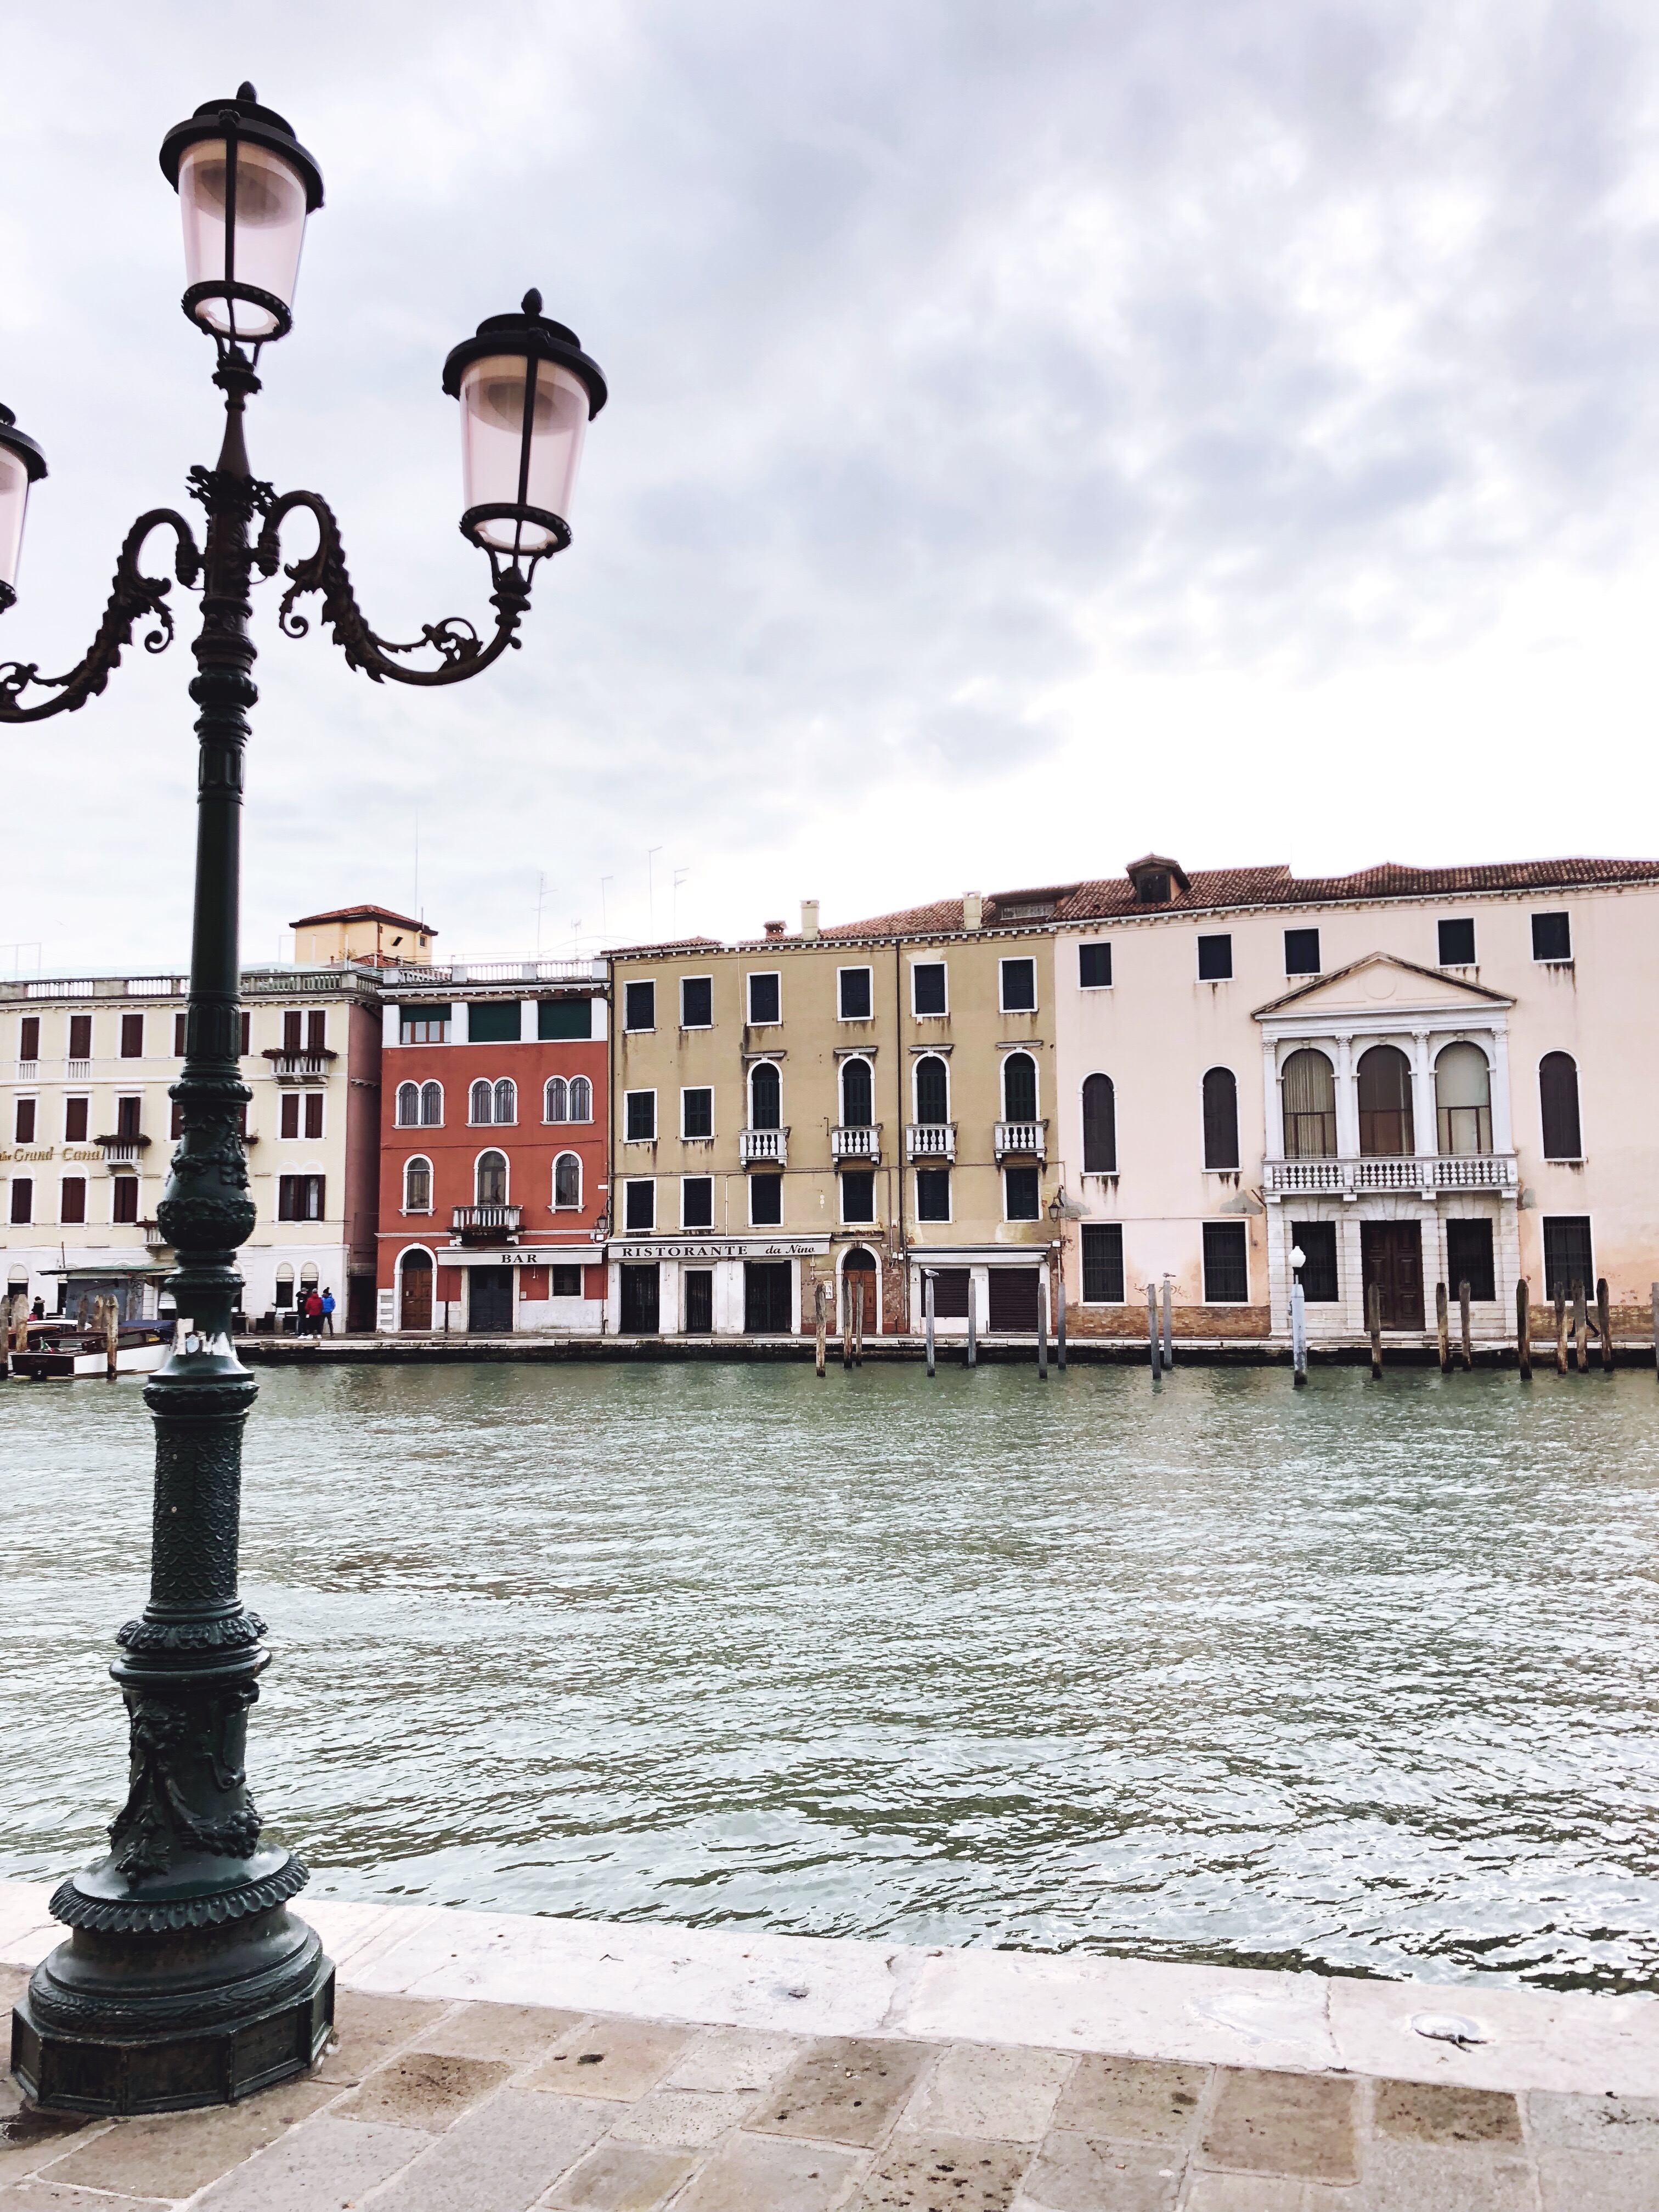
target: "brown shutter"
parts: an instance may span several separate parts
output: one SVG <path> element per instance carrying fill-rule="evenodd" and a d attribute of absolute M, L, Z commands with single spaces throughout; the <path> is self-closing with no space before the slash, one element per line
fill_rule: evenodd
<path fill-rule="evenodd" d="M 307 1139 L 320 1139 L 323 1133 L 324 1098 L 322 1092 L 309 1092 L 305 1097 L 305 1134 Z"/>
<path fill-rule="evenodd" d="M 182 1059 L 186 1054 L 188 1018 L 186 1011 L 175 1012 L 173 1018 L 173 1053 L 174 1057 Z"/>
<path fill-rule="evenodd" d="M 289 1010 L 283 1013 L 283 1050 L 288 1054 L 298 1054 L 302 1048 L 302 1016 L 299 1012 Z"/>
<path fill-rule="evenodd" d="M 139 1183 L 137 1175 L 125 1175 L 116 1177 L 113 1185 L 113 1219 L 117 1224 L 135 1224 L 138 1218 Z"/>
<path fill-rule="evenodd" d="M 39 1016 L 22 1017 L 20 1025 L 19 1058 L 25 1061 L 37 1060 L 40 1055 L 40 1024 Z"/>
<path fill-rule="evenodd" d="M 121 1017 L 120 1045 L 120 1056 L 126 1058 L 141 1058 L 143 1054 L 143 1017 L 142 1013 L 126 1013 Z"/>
<path fill-rule="evenodd" d="M 307 1051 L 319 1054 L 326 1048 L 326 1010 L 316 1010 L 309 1012 L 307 1017 Z"/>
<path fill-rule="evenodd" d="M 34 1140 L 36 1116 L 36 1102 L 31 1098 L 21 1098 L 16 1101 L 15 1110 L 15 1140 L 18 1145 L 32 1145 Z"/>
<path fill-rule="evenodd" d="M 91 1057 L 92 1042 L 92 1018 L 85 1013 L 70 1016 L 69 1055 L 71 1059 L 84 1060 Z"/>
<path fill-rule="evenodd" d="M 66 1143 L 85 1143 L 88 1135 L 89 1102 L 85 1097 L 74 1097 L 66 1099 L 64 1136 Z"/>
<path fill-rule="evenodd" d="M 251 1013 L 244 1009 L 240 1015 L 240 1055 L 244 1058 L 249 1055 L 251 1045 Z"/>
<path fill-rule="evenodd" d="M 118 1099 L 118 1120 L 117 1134 L 124 1140 L 135 1139 L 141 1134 L 141 1097 L 130 1096 Z"/>
<path fill-rule="evenodd" d="M 295 1139 L 300 1135 L 300 1099 L 297 1092 L 289 1091 L 282 1095 L 280 1105 L 280 1135 L 285 1139 Z"/>
<path fill-rule="evenodd" d="M 1549 1159 L 1577 1159 L 1583 1157 L 1577 1065 L 1571 1056 L 1560 1051 L 1546 1054 L 1539 1066 L 1544 1157 Z"/>
<path fill-rule="evenodd" d="M 61 1189 L 60 1218 L 64 1224 L 83 1224 L 85 1221 L 86 1182 L 84 1178 L 71 1178 L 64 1180 Z"/>

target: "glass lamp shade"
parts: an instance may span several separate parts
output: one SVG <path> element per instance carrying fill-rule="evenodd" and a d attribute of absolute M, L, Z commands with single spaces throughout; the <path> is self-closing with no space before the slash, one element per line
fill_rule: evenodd
<path fill-rule="evenodd" d="M 47 474 L 43 454 L 34 441 L 15 428 L 15 417 L 9 409 L 0 404 L 0 607 L 9 604 L 14 595 L 30 483 Z"/>
<path fill-rule="evenodd" d="M 187 314 L 216 336 L 257 345 L 289 330 L 307 216 L 323 200 L 320 173 L 283 118 L 256 103 L 252 85 L 243 84 L 234 101 L 210 102 L 167 135 L 161 154 L 162 167 L 179 192 L 183 224 L 187 283 L 183 302 Z"/>
<path fill-rule="evenodd" d="M 454 349 L 445 363 L 444 389 L 460 401 L 465 510 L 460 527 L 473 542 L 493 552 L 533 559 L 560 550 L 570 541 L 568 520 L 587 422 L 605 404 L 607 388 L 599 368 L 582 351 L 574 333 L 542 315 L 540 295 L 527 293 L 520 314 L 488 318 L 474 337 Z"/>

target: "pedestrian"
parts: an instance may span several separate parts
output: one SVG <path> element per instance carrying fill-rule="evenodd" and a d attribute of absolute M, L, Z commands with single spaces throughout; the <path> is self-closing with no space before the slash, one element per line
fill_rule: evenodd
<path fill-rule="evenodd" d="M 44 1320 L 46 1316 L 43 1297 L 38 1295 L 34 1298 L 29 1318 L 37 1321 Z"/>
<path fill-rule="evenodd" d="M 323 1310 L 322 1301 L 314 1286 L 305 1298 L 304 1310 L 307 1332 L 314 1336 L 320 1336 Z"/>
<path fill-rule="evenodd" d="M 333 1334 L 333 1316 L 336 1310 L 336 1303 L 331 1287 L 325 1286 L 320 1304 L 320 1311 L 325 1331 L 331 1338 Z"/>

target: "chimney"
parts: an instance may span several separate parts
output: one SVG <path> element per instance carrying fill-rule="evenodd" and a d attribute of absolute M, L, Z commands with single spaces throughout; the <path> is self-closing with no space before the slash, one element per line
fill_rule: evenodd
<path fill-rule="evenodd" d="M 963 929 L 968 933 L 978 932 L 981 927 L 982 916 L 982 901 L 980 894 L 975 891 L 965 894 L 963 902 Z"/>
<path fill-rule="evenodd" d="M 801 901 L 801 935 L 804 939 L 816 939 L 819 933 L 819 901 L 815 898 Z"/>
<path fill-rule="evenodd" d="M 763 925 L 765 935 L 768 939 L 781 939 L 786 934 L 786 923 L 782 919 L 767 921 Z"/>

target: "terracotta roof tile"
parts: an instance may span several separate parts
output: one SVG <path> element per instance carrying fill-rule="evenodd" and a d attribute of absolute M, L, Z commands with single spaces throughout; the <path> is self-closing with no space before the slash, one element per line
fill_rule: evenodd
<path fill-rule="evenodd" d="M 323 924 L 358 920 L 376 920 L 432 937 L 440 933 L 428 923 L 371 904 L 361 904 L 307 915 L 290 923 L 289 927 L 297 929 Z"/>

